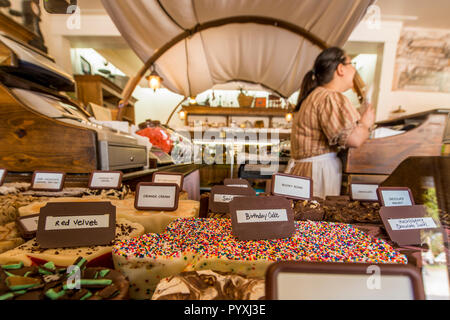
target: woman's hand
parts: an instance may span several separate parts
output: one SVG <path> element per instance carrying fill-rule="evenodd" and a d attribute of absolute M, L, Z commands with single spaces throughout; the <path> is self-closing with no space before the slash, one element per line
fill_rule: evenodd
<path fill-rule="evenodd" d="M 375 120 L 375 113 L 374 109 L 371 104 L 368 104 L 366 109 L 363 113 L 360 120 L 358 125 L 352 132 L 349 136 L 347 140 L 346 146 L 349 147 L 358 148 L 369 138 L 371 129 L 374 124 Z"/>
<path fill-rule="evenodd" d="M 361 123 L 369 129 L 367 130 L 370 130 L 374 124 L 375 120 L 375 111 L 372 105 L 370 104 L 368 104 L 364 112 L 361 117 L 360 123 Z"/>

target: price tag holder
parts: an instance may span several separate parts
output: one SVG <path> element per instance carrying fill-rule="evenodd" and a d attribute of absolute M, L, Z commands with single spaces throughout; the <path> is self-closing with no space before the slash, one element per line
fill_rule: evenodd
<path fill-rule="evenodd" d="M 410 206 L 399 206 L 389 207 L 383 206 L 380 210 L 380 216 L 387 232 L 391 240 L 401 246 L 406 245 L 416 245 L 421 244 L 421 238 L 420 234 L 421 230 L 436 229 L 440 228 L 438 224 L 430 217 L 427 216 L 426 208 L 422 205 L 414 205 Z"/>
<path fill-rule="evenodd" d="M 249 182 L 247 180 L 243 179 L 232 179 L 226 178 L 228 179 L 224 179 L 224 184 L 225 186 L 234 187 L 240 187 L 249 188 L 251 187 Z"/>
<path fill-rule="evenodd" d="M 7 172 L 8 171 L 4 168 L 0 168 L 0 186 L 2 186 L 6 178 Z"/>
<path fill-rule="evenodd" d="M 411 206 L 415 204 L 413 198 L 413 196 L 410 189 L 406 187 L 378 187 L 377 192 L 378 198 L 381 206 L 389 207 L 400 206 Z"/>
<path fill-rule="evenodd" d="M 313 182 L 311 178 L 279 173 L 272 175 L 271 186 L 271 193 L 276 196 L 281 196 L 292 199 L 305 200 L 310 200 L 313 194 Z"/>
<path fill-rule="evenodd" d="M 16 218 L 16 225 L 22 237 L 27 240 L 34 238 L 36 235 L 38 227 L 39 215 L 40 214 L 33 214 L 35 215 L 30 215 Z"/>
<path fill-rule="evenodd" d="M 266 300 L 337 300 L 341 299 L 358 300 L 376 300 L 380 299 L 403 300 L 425 300 L 425 296 L 421 272 L 409 265 L 397 264 L 378 264 L 335 262 L 278 261 L 270 265 L 266 272 Z M 383 285 L 373 287 L 374 270 L 376 270 L 376 280 Z"/>
<path fill-rule="evenodd" d="M 350 184 L 350 194 L 351 200 L 360 201 L 374 202 L 378 202 L 378 199 L 377 190 L 379 186 L 378 184 L 360 183 L 354 183 Z"/>
<path fill-rule="evenodd" d="M 152 176 L 152 182 L 157 183 L 176 183 L 179 187 L 181 191 L 183 188 L 184 175 L 180 173 L 162 172 L 154 172 Z"/>
<path fill-rule="evenodd" d="M 136 188 L 135 204 L 135 208 L 139 210 L 154 211 L 174 211 L 178 209 L 179 195 L 180 189 L 176 183 L 165 183 L 145 182 L 143 183 L 139 183 Z"/>
<path fill-rule="evenodd" d="M 217 185 L 213 187 L 212 186 L 209 201 L 209 210 L 214 213 L 230 213 L 229 204 L 233 199 L 237 197 L 252 196 L 256 196 L 256 191 L 252 188 L 232 187 L 220 185 Z"/>
<path fill-rule="evenodd" d="M 122 181 L 123 173 L 120 171 L 93 171 L 91 174 L 88 187 L 93 190 L 112 189 L 120 189 Z"/>
<path fill-rule="evenodd" d="M 53 203 L 47 203 L 40 211 L 36 239 L 42 249 L 52 248 L 71 247 L 102 245 L 108 245 L 115 239 L 116 223 L 116 207 L 109 202 L 57 202 Z"/>
<path fill-rule="evenodd" d="M 31 190 L 38 191 L 53 191 L 57 192 L 62 190 L 64 185 L 66 174 L 62 172 L 48 171 L 34 171 L 31 182 Z"/>
<path fill-rule="evenodd" d="M 239 197 L 230 202 L 229 206 L 231 214 L 232 226 L 232 233 L 239 240 L 282 239 L 291 237 L 295 233 L 294 216 L 291 201 L 283 197 L 274 196 L 266 197 L 261 197 L 253 196 L 251 197 Z"/>

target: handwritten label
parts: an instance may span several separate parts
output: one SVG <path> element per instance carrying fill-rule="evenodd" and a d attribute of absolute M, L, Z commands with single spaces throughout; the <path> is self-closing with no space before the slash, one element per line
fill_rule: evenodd
<path fill-rule="evenodd" d="M 232 234 L 240 240 L 281 239 L 291 237 L 295 231 L 294 218 L 294 214 L 292 208 L 292 201 L 284 197 L 274 196 L 267 196 L 263 197 L 257 196 L 247 196 L 245 197 L 238 197 L 231 201 L 229 205 L 232 225 Z"/>
<path fill-rule="evenodd" d="M 437 228 L 437 227 L 434 221 L 431 217 L 425 217 L 421 218 L 413 218 L 393 219 L 389 219 L 388 221 L 393 231 L 404 230 L 422 229 Z"/>
<path fill-rule="evenodd" d="M 285 209 L 276 209 L 272 210 L 236 210 L 237 220 L 238 223 L 250 223 L 271 222 L 288 221 L 287 213 Z"/>
<path fill-rule="evenodd" d="M 0 168 L 0 186 L 2 185 L 6 177 L 6 171 L 7 173 L 6 169 Z"/>
<path fill-rule="evenodd" d="M 137 189 L 135 201 L 135 207 L 140 210 L 162 210 L 173 211 L 177 209 L 178 205 L 179 188 L 177 184 L 155 183 L 142 183 L 138 184 Z"/>
<path fill-rule="evenodd" d="M 181 174 L 170 174 L 158 173 L 154 173 L 153 178 L 153 182 L 158 183 L 174 183 L 178 185 L 180 189 L 181 187 L 182 189 L 182 185 L 183 175 Z"/>
<path fill-rule="evenodd" d="M 58 217 L 49 216 L 46 218 L 45 225 L 45 230 L 58 230 L 79 229 L 102 228 L 109 228 L 109 214 L 104 215 L 99 215 L 77 216 L 56 216 Z"/>
<path fill-rule="evenodd" d="M 413 205 L 408 190 L 382 190 L 381 193 L 383 198 L 384 206 L 388 207 L 397 206 L 409 206 Z"/>
<path fill-rule="evenodd" d="M 32 189 L 39 190 L 53 190 L 57 191 L 62 189 L 62 186 L 64 177 L 64 173 L 55 173 L 39 172 L 35 172 L 33 181 L 32 182 Z"/>
<path fill-rule="evenodd" d="M 378 185 L 374 184 L 351 184 L 351 196 L 353 200 L 361 200 L 376 201 L 378 200 L 377 191 Z"/>
<path fill-rule="evenodd" d="M 89 188 L 96 189 L 115 189 L 119 188 L 121 183 L 122 177 L 122 173 L 120 172 L 97 172 L 97 171 L 92 173 Z"/>
<path fill-rule="evenodd" d="M 224 203 L 228 203 L 232 201 L 235 197 L 241 197 L 244 195 L 238 195 L 220 194 L 215 194 L 214 197 L 214 202 Z"/>
<path fill-rule="evenodd" d="M 397 244 L 401 246 L 406 245 L 416 245 L 422 243 L 421 236 L 421 230 L 424 230 L 432 228 L 436 228 L 436 224 L 428 215 L 426 207 L 422 205 L 411 205 L 409 206 L 381 206 L 379 213 L 381 219 L 390 239 Z"/>
<path fill-rule="evenodd" d="M 74 247 L 100 245 L 109 245 L 115 239 L 116 229 L 116 207 L 111 204 L 111 202 L 106 201 L 102 202 L 58 202 L 48 203 L 40 209 L 36 239 L 41 248 L 45 249 L 50 248 Z"/>
<path fill-rule="evenodd" d="M 311 199 L 311 182 L 312 182 L 309 178 L 297 177 L 279 174 L 275 174 L 272 178 L 272 182 L 273 194 L 278 195 L 284 196 L 297 199 Z"/>

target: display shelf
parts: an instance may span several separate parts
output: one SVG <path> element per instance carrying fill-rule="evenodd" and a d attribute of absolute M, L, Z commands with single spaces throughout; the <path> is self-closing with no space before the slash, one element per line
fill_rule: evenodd
<path fill-rule="evenodd" d="M 183 106 L 182 110 L 186 113 L 185 121 L 185 125 L 188 125 L 189 123 L 188 119 L 190 115 L 200 115 L 221 116 L 225 116 L 227 125 L 228 127 L 230 124 L 230 116 L 240 116 L 263 117 L 269 117 L 269 128 L 273 127 L 272 126 L 272 118 L 277 117 L 284 117 L 287 113 L 292 112 L 292 109 L 272 108 L 262 108 L 254 107 L 256 108 L 232 107 L 218 106 L 216 107 L 192 105 L 194 106 Z"/>

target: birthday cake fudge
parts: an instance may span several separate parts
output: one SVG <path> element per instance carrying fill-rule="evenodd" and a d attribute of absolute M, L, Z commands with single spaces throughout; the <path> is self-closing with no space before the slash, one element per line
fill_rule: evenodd
<path fill-rule="evenodd" d="M 295 221 L 295 234 L 291 238 L 253 241 L 238 241 L 231 233 L 231 219 L 220 219 L 180 218 L 171 223 L 162 234 L 146 234 L 138 238 L 115 242 L 112 252 L 115 268 L 123 273 L 131 283 L 130 298 L 147 299 L 151 297 L 157 285 L 161 279 L 179 274 L 184 271 L 192 271 L 209 270 L 239 274 L 252 277 L 263 277 L 269 265 L 275 261 L 291 260 L 302 261 L 377 263 L 407 263 L 406 257 L 396 251 L 384 241 L 372 238 L 365 233 L 350 225 L 337 223 L 306 221 Z"/>
<path fill-rule="evenodd" d="M 22 263 L 26 266 L 39 265 L 52 261 L 58 266 L 67 266 L 72 265 L 75 260 L 80 257 L 85 257 L 88 262 L 89 266 L 111 266 L 111 253 L 112 243 L 109 245 L 82 247 L 45 249 L 41 248 L 35 237 L 33 239 L 15 248 L 0 254 L 0 264 Z M 117 219 L 116 224 L 116 240 L 124 240 L 140 236 L 144 234 L 144 229 L 140 224 L 128 221 L 124 219 Z"/>
<path fill-rule="evenodd" d="M 128 294 L 129 284 L 125 277 L 117 271 L 106 268 L 86 268 L 87 260 L 81 257 L 74 262 L 75 268 L 71 269 L 67 268 L 58 268 L 53 262 L 49 262 L 41 266 L 24 266 L 22 262 L 13 264 L 0 265 L 0 300 L 123 300 L 128 298 Z"/>
<path fill-rule="evenodd" d="M 151 300 L 260 300 L 265 298 L 265 281 L 261 278 L 252 278 L 230 273 L 215 272 L 211 270 L 204 270 L 200 271 L 183 272 L 178 275 L 165 278 L 160 281 Z"/>

